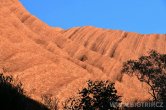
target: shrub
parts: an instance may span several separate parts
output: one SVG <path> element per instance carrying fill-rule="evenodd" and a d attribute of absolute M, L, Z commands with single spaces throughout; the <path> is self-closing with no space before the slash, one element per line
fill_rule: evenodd
<path fill-rule="evenodd" d="M 79 97 L 75 97 L 67 99 L 63 104 L 63 108 L 66 110 L 114 110 L 118 109 L 119 103 L 121 102 L 120 100 L 120 96 L 117 95 L 117 92 L 114 86 L 114 83 L 112 83 L 109 81 L 90 81 L 90 79 L 87 83 L 87 88 L 83 88 L 80 92 L 79 90 Z"/>
<path fill-rule="evenodd" d="M 51 96 L 53 95 L 42 95 L 42 100 L 45 106 L 46 106 L 51 110 L 58 110 L 58 99 L 53 97 Z"/>

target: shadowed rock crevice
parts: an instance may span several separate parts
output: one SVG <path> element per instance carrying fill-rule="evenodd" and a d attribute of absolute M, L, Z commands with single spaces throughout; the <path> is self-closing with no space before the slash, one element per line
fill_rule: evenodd
<path fill-rule="evenodd" d="M 84 62 L 89 59 L 88 58 L 86 55 L 82 55 L 79 59 L 80 61 Z"/>

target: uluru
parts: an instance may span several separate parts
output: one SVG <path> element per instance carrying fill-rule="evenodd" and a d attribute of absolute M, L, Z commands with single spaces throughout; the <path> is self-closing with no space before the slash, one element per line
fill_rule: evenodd
<path fill-rule="evenodd" d="M 118 30 L 99 28 L 92 26 L 83 26 L 66 29 L 62 29 L 61 27 L 53 27 L 48 25 L 36 17 L 26 10 L 19 0 L 0 0 L 0 73 L 2 73 L 6 76 L 12 76 L 14 80 L 21 82 L 26 95 L 30 98 L 42 104 L 42 95 L 49 95 L 57 98 L 60 108 L 62 102 L 71 97 L 77 95 L 78 91 L 85 87 L 88 80 L 97 81 L 103 81 L 108 80 L 113 82 L 119 96 L 121 96 L 121 103 L 127 103 L 137 101 L 145 101 L 153 98 L 149 93 L 149 87 L 145 82 L 141 82 L 137 77 L 121 73 L 124 63 L 130 60 L 138 60 L 141 56 L 148 55 L 149 51 L 154 50 L 161 54 L 166 54 L 166 34 L 141 34 L 133 32 L 129 32 Z M 91 109 L 94 110 L 101 110 L 99 109 Z"/>

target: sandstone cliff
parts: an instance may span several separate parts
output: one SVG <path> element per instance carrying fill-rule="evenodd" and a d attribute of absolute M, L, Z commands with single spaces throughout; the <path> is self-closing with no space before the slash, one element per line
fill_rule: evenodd
<path fill-rule="evenodd" d="M 166 53 L 166 35 L 155 34 L 151 34 L 147 35 L 121 31 L 115 30 L 109 30 L 97 28 L 89 26 L 82 27 L 78 27 L 67 30 L 51 27 L 44 23 L 28 12 L 26 10 L 20 3 L 18 0 L 1 0 L 0 3 L 0 65 L 1 71 L 3 71 L 7 74 L 12 74 L 16 78 L 22 82 L 27 94 L 39 101 L 42 94 L 52 94 L 56 96 L 61 100 L 62 100 L 71 95 L 82 86 L 84 85 L 86 80 L 91 79 L 108 79 L 116 82 L 116 88 L 118 89 L 118 93 L 123 96 L 123 101 L 143 100 L 148 98 L 146 85 L 142 85 L 136 78 L 132 78 L 128 76 L 122 76 L 120 73 L 121 67 L 124 61 L 137 58 L 142 55 L 147 53 L 149 50 L 154 49 L 161 53 Z"/>

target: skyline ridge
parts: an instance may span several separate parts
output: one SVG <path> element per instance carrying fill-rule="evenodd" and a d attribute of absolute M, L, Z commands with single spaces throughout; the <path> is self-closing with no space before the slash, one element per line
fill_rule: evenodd
<path fill-rule="evenodd" d="M 67 29 L 80 26 L 92 26 L 100 28 L 110 29 L 117 30 L 123 30 L 129 32 L 135 32 L 145 34 L 157 33 L 160 34 L 165 34 L 166 32 L 165 28 L 166 24 L 165 20 L 166 18 L 165 11 L 166 13 L 166 2 L 163 0 L 157 0 L 159 1 L 153 0 L 143 0 L 135 1 L 127 0 L 123 1 L 119 0 L 115 1 L 111 0 L 98 1 L 100 0 L 94 1 L 95 0 L 89 1 L 90 0 L 79 1 L 73 0 L 69 1 L 61 0 L 62 1 L 52 0 L 46 1 L 42 0 L 28 1 L 24 0 L 20 0 L 27 10 L 49 25 L 55 27 L 60 27 L 66 30 Z"/>

